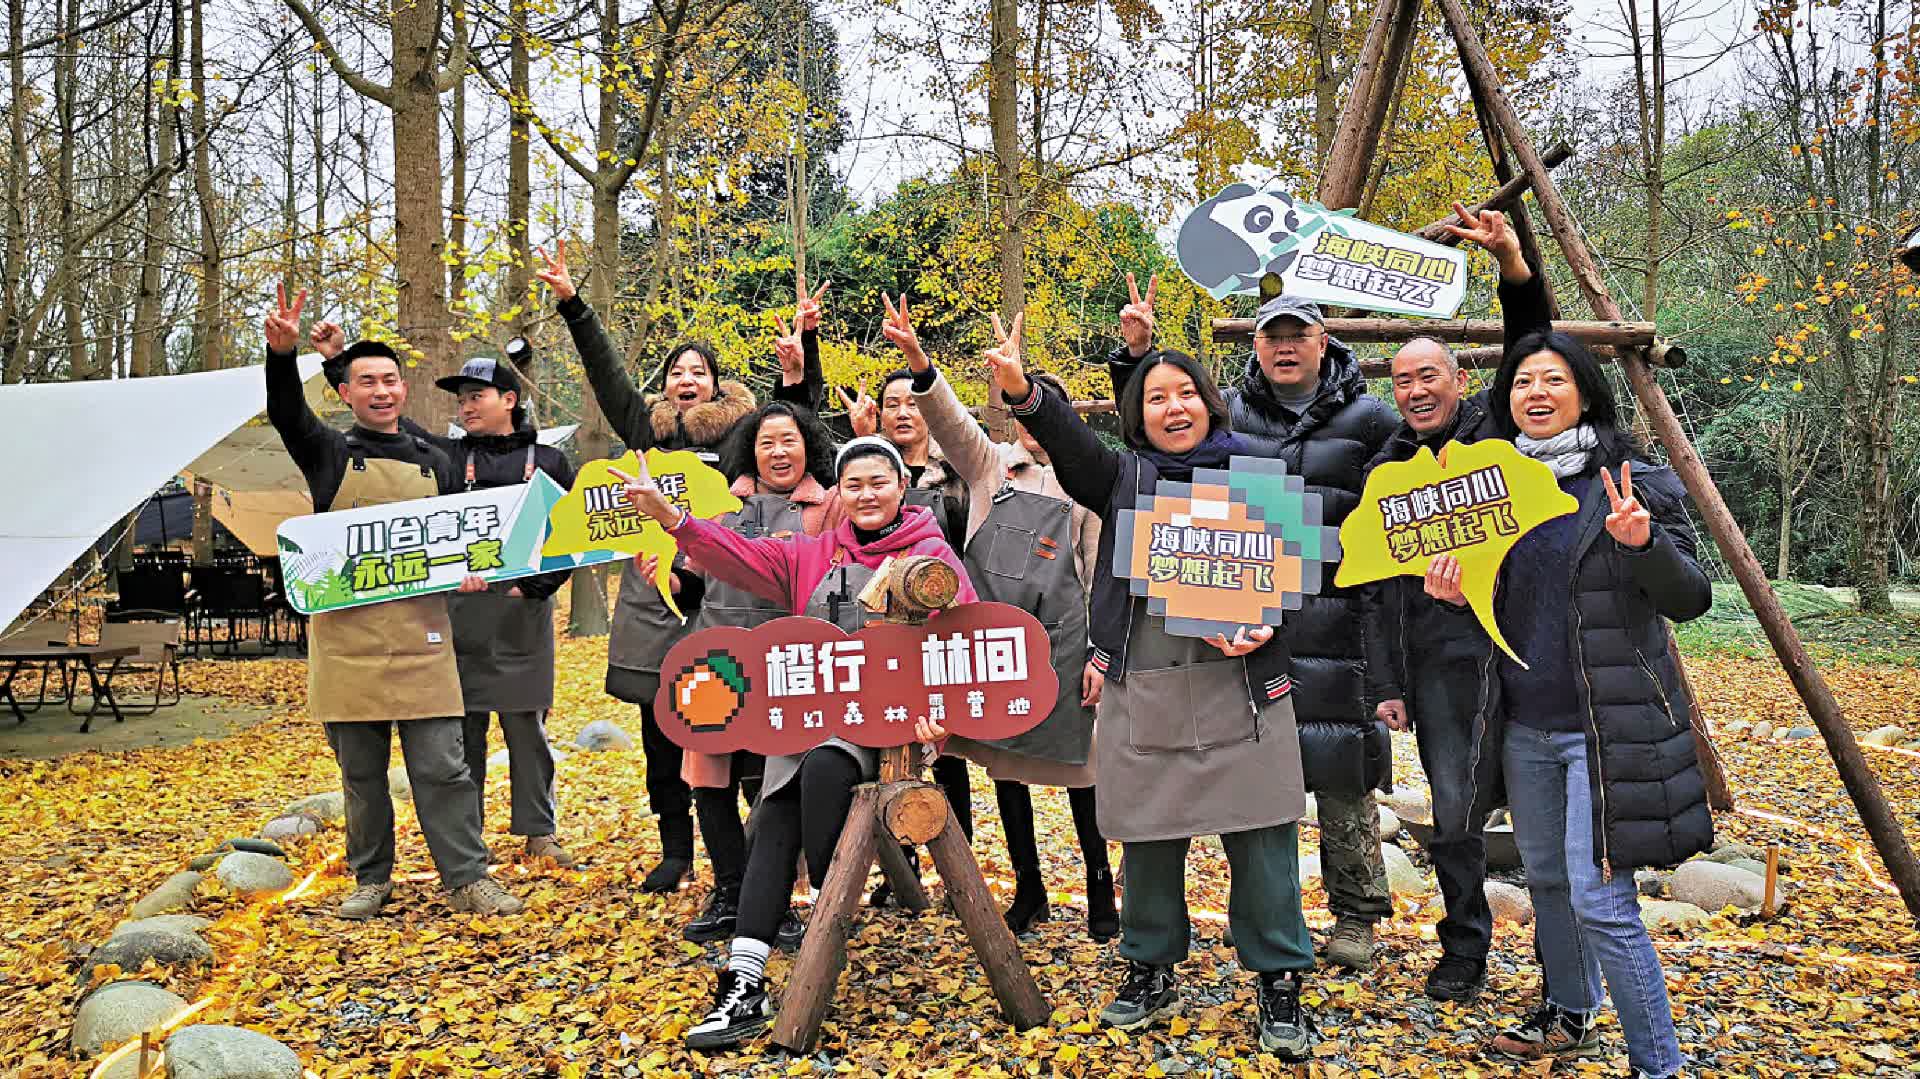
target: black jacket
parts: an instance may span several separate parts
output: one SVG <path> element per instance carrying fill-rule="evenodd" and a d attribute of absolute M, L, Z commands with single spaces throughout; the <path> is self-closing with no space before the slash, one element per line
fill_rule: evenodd
<path fill-rule="evenodd" d="M 526 472 L 527 450 L 532 447 L 534 469 L 544 472 L 564 490 L 572 489 L 575 471 L 563 452 L 554 447 L 538 444 L 537 429 L 524 418 L 519 427 L 505 436 L 467 436 L 455 439 L 430 439 L 448 454 L 459 490 L 482 490 L 524 483 L 530 479 Z M 572 575 L 568 569 L 500 582 L 500 590 L 518 586 L 523 595 L 532 599 L 550 598 Z"/>
<path fill-rule="evenodd" d="M 393 435 L 370 431 L 356 425 L 344 434 L 319 420 L 307 404 L 294 352 L 278 353 L 269 350 L 266 363 L 267 415 L 290 455 L 308 483 L 315 513 L 327 512 L 345 476 L 349 460 L 357 455 L 367 458 L 394 459 L 417 465 L 434 476 L 440 494 L 458 491 L 447 455 L 418 434 L 403 430 Z"/>

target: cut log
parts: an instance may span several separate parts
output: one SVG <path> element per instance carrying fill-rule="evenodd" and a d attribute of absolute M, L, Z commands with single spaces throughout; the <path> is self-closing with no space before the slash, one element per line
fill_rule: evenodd
<path fill-rule="evenodd" d="M 1000 914 L 957 821 L 949 809 L 944 827 L 929 845 L 938 872 L 1005 1017 L 1017 1031 L 1047 1024 L 1052 1011 L 1019 951 L 1018 942 Z"/>
<path fill-rule="evenodd" d="M 948 805 L 940 788 L 924 782 L 907 781 L 888 784 L 881 788 L 880 800 L 884 825 L 897 842 L 913 845 L 924 845 L 932 840 L 944 826 L 948 811 Z"/>
<path fill-rule="evenodd" d="M 858 788 L 814 910 L 799 954 L 796 958 L 773 1030 L 772 1041 L 799 1054 L 811 1051 L 837 988 L 837 982 L 846 962 L 845 944 L 864 895 L 867 877 L 875 856 L 875 830 L 872 825 L 878 804 L 879 788 L 869 785 Z"/>
<path fill-rule="evenodd" d="M 930 900 L 916 868 L 897 840 L 888 832 L 884 822 L 877 818 L 872 822 L 876 833 L 876 848 L 879 861 L 891 889 L 894 902 L 902 908 L 916 912 L 924 911 L 930 907 Z"/>

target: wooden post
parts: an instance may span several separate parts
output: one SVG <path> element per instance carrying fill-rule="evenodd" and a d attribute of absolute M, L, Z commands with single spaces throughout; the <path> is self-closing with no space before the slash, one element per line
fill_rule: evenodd
<path fill-rule="evenodd" d="M 1780 852 L 1777 845 L 1769 845 L 1767 853 L 1764 894 L 1762 911 L 1763 916 L 1770 919 L 1775 915 L 1777 908 L 1777 898 L 1779 859 Z"/>
<path fill-rule="evenodd" d="M 1360 203 L 1386 123 L 1386 119 L 1411 53 L 1420 10 L 1420 0 L 1378 0 L 1363 47 L 1351 78 L 1349 96 L 1339 120 L 1317 191 L 1317 201 L 1331 209 L 1353 208 Z"/>
<path fill-rule="evenodd" d="M 1636 356 L 1622 358 L 1628 380 L 1714 539 L 1751 605 L 1778 658 L 1822 736 L 1878 854 L 1911 915 L 1920 923 L 1920 866 L 1825 679 L 1811 661 L 1757 559 L 1686 434 L 1650 366 Z M 1459 48 L 1469 81 L 1476 84 L 1525 171 L 1532 176 L 1534 192 L 1577 283 L 1597 316 L 1616 319 L 1620 313 L 1555 183 L 1537 155 L 1460 0 L 1438 0 Z"/>
<path fill-rule="evenodd" d="M 846 959 L 845 941 L 864 893 L 867 876 L 875 858 L 876 830 L 863 822 L 873 821 L 880 790 L 871 785 L 858 788 L 833 858 L 808 925 L 804 941 L 793 967 L 772 1034 L 774 1043 L 800 1054 L 811 1051 L 832 1000 Z"/>
<path fill-rule="evenodd" d="M 1006 1018 L 1019 1031 L 1046 1024 L 1051 1015 L 1051 1008 L 1021 956 L 1017 941 L 997 908 L 964 835 L 949 807 L 944 829 L 928 845 L 939 874 Z"/>
<path fill-rule="evenodd" d="M 1498 345 L 1503 341 L 1505 326 L 1499 319 L 1458 319 L 1440 320 L 1368 317 L 1325 319 L 1327 332 L 1349 343 L 1380 342 L 1403 342 L 1422 336 L 1450 342 Z M 1591 346 L 1652 346 L 1660 343 L 1654 323 L 1614 319 L 1601 321 L 1555 321 L 1551 327 Z M 1213 319 L 1212 328 L 1215 340 L 1251 340 L 1254 320 L 1241 318 Z"/>
<path fill-rule="evenodd" d="M 928 909 L 931 903 L 916 867 L 899 843 L 888 830 L 883 820 L 877 816 L 873 822 L 876 838 L 878 859 L 892 892 L 893 901 L 903 909 L 918 912 Z"/>
<path fill-rule="evenodd" d="M 1523 172 L 1508 180 L 1492 193 L 1477 203 L 1469 204 L 1469 208 L 1477 212 L 1488 209 L 1504 210 L 1520 199 L 1531 186 L 1530 176 Z M 1459 244 L 1458 238 L 1445 231 L 1442 226 L 1462 224 L 1457 214 L 1450 214 L 1417 230 L 1413 234 L 1433 242 L 1451 246 Z M 1556 168 L 1573 155 L 1572 147 L 1561 141 L 1547 151 L 1543 159 L 1544 165 L 1550 169 Z"/>

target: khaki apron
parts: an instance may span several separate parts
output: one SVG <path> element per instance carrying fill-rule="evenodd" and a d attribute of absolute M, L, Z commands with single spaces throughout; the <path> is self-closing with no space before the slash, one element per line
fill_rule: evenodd
<path fill-rule="evenodd" d="M 1087 595 L 1076 571 L 1071 502 L 1005 485 L 996 495 L 989 515 L 971 539 L 964 562 L 981 601 L 1003 602 L 1033 613 L 1046 629 L 1059 691 L 1046 719 L 1034 728 L 1012 738 L 982 743 L 956 738 L 953 751 L 979 760 L 996 779 L 1042 782 L 1021 777 L 1020 761 L 1004 759 L 1009 755 L 1070 766 L 1087 765 L 1093 740 L 1094 714 L 1080 704 L 1080 683 L 1088 653 Z M 1076 782 L 1057 777 L 1053 782 L 1083 786 L 1092 782 L 1092 769 L 1085 769 Z M 1040 769 L 1065 775 L 1066 769 Z"/>
<path fill-rule="evenodd" d="M 500 591 L 446 595 L 446 601 L 454 633 L 457 667 L 466 707 L 473 712 L 543 712 L 551 709 L 554 683 L 555 647 L 551 600 L 509 596 L 506 591 L 514 582 L 501 582 Z M 530 481 L 536 468 L 533 446 L 527 447 L 523 481 Z M 475 490 L 474 462 L 470 453 L 467 462 L 467 490 Z"/>
<path fill-rule="evenodd" d="M 309 714 L 321 722 L 389 721 L 463 716 L 465 710 L 445 597 L 439 594 L 395 600 L 312 616 L 309 627 Z M 373 506 L 439 495 L 437 480 L 427 466 L 354 454 L 332 505 L 336 510 Z"/>
<path fill-rule="evenodd" d="M 1290 695 L 1254 710 L 1244 658 L 1228 658 L 1201 639 L 1167 635 L 1162 617 L 1148 615 L 1144 597 L 1133 600 L 1127 670 L 1122 680 L 1107 679 L 1098 715 L 1100 734 L 1096 744 L 1097 812 L 1100 830 L 1109 840 L 1140 842 L 1246 831 L 1299 820 L 1306 807 L 1298 737 Z"/>
<path fill-rule="evenodd" d="M 815 587 L 803 614 L 831 622 L 850 634 L 859 630 L 867 620 L 867 613 L 856 598 L 873 576 L 873 570 L 854 562 L 835 566 Z M 761 799 L 779 790 L 795 777 L 806 753 L 767 757 Z M 835 746 L 848 752 L 859 764 L 865 780 L 872 780 L 878 773 L 878 751 L 833 737 L 821 746 Z"/>

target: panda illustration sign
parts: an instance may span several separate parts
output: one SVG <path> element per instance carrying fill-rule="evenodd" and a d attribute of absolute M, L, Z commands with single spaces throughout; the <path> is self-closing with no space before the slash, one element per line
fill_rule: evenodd
<path fill-rule="evenodd" d="M 1335 211 L 1275 189 L 1235 183 L 1196 207 L 1182 222 L 1175 251 L 1183 271 L 1217 300 L 1233 294 L 1260 294 L 1263 277 L 1278 276 L 1282 293 L 1325 303 L 1413 316 L 1451 318 L 1465 296 L 1466 262 L 1463 252 L 1355 218 L 1352 211 Z"/>

